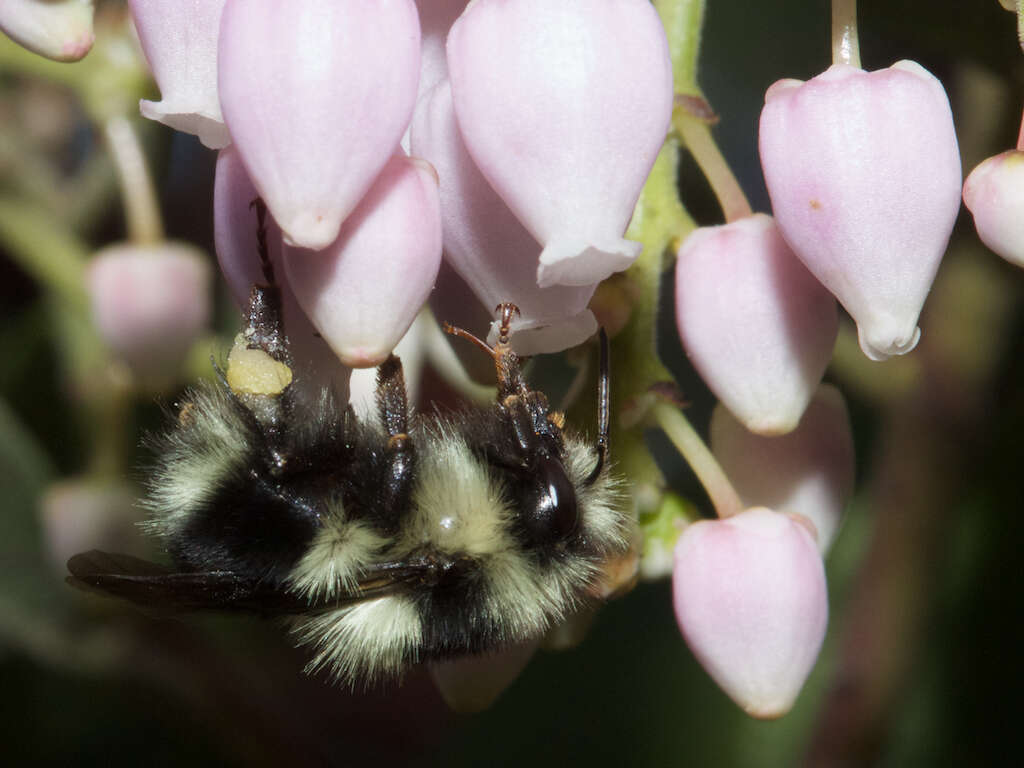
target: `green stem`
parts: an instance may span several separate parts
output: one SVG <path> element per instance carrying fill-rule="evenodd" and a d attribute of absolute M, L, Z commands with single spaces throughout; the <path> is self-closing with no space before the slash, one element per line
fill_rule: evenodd
<path fill-rule="evenodd" d="M 612 371 L 624 374 L 615 377 L 612 388 L 612 414 L 624 415 L 647 395 L 651 385 L 672 380 L 672 376 L 659 360 L 656 347 L 658 310 L 662 280 L 666 267 L 666 253 L 672 244 L 680 240 L 694 228 L 694 224 L 679 201 L 676 185 L 676 172 L 680 148 L 677 139 L 667 141 L 657 159 L 639 200 L 627 236 L 644 244 L 642 254 L 624 276 L 631 286 L 628 294 L 636 296 L 628 322 L 612 341 L 611 350 Z M 612 448 L 619 471 L 632 481 L 637 512 L 641 514 L 650 513 L 658 507 L 665 485 L 663 474 L 650 454 L 641 428 L 624 426 L 617 419 L 612 426 Z"/>
<path fill-rule="evenodd" d="M 163 229 L 157 199 L 147 165 L 147 161 L 134 127 L 129 119 L 118 115 L 107 120 L 104 126 L 107 143 L 119 178 L 129 240 L 137 244 L 153 244 L 163 239 Z"/>
<path fill-rule="evenodd" d="M 832 0 L 832 59 L 834 64 L 847 64 L 860 68 L 861 64 L 857 29 L 856 8 L 856 0 Z"/>
<path fill-rule="evenodd" d="M 752 209 L 740 185 L 712 136 L 710 127 L 705 121 L 687 114 L 677 107 L 674 124 L 708 181 L 721 206 L 725 220 L 729 222 L 751 216 Z"/>
<path fill-rule="evenodd" d="M 697 84 L 697 69 L 705 4 L 705 0 L 654 0 L 654 5 L 661 19 L 667 35 L 673 67 L 674 87 L 676 93 L 691 95 L 700 95 L 700 90 Z"/>
<path fill-rule="evenodd" d="M 707 492 L 719 517 L 725 518 L 743 511 L 743 504 L 721 467 L 708 448 L 678 407 L 668 402 L 659 402 L 652 407 L 649 416 L 650 420 L 661 428 L 692 469 Z"/>

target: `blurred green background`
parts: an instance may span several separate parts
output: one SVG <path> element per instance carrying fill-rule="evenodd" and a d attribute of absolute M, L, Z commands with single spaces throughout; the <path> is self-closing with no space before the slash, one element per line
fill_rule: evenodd
<path fill-rule="evenodd" d="M 794 711 L 775 723 L 752 722 L 721 694 L 692 658 L 675 628 L 668 583 L 646 584 L 602 610 L 584 644 L 569 652 L 540 653 L 491 710 L 474 716 L 449 713 L 423 670 L 410 675 L 403 687 L 353 693 L 300 674 L 305 658 L 272 623 L 254 619 L 157 620 L 71 591 L 51 555 L 38 517 L 40 496 L 56 479 L 83 473 L 95 437 L 68 375 L 69 337 L 58 294 L 40 284 L 0 238 L 0 487 L 3 491 L 0 545 L 0 745 L 7 765 L 479 765 L 912 766 L 1016 764 L 1019 730 L 1022 496 L 1024 413 L 1024 274 L 981 248 L 964 210 L 922 323 L 924 339 L 910 359 L 865 369 L 839 356 L 830 376 L 849 398 L 858 450 L 858 495 L 828 562 L 832 617 L 823 655 Z M 861 0 L 859 29 L 863 64 L 871 70 L 904 58 L 917 60 L 943 80 L 951 96 L 967 174 L 980 160 L 1014 145 L 1024 90 L 1024 65 L 1013 17 L 992 0 Z M 828 3 L 803 0 L 751 3 L 708 1 L 700 80 L 721 121 L 715 135 L 757 210 L 768 206 L 757 160 L 756 126 L 765 88 L 780 77 L 809 78 L 830 64 Z M 50 152 L 45 172 L 80 179 L 55 198 L 68 226 L 91 248 L 125 237 L 123 219 L 109 167 L 86 165 L 103 146 L 79 102 L 47 73 L 35 78 L 4 61 L 0 55 L 0 206 L 32 194 L 14 180 L 14 154 L 23 146 Z M 188 136 L 140 124 L 152 159 L 168 236 L 212 249 L 210 218 L 214 155 Z M 690 400 L 694 424 L 705 428 L 713 400 L 684 359 L 667 312 L 659 345 Z M 716 223 L 721 214 L 691 161 L 679 171 L 684 202 L 700 223 Z M 47 144 L 31 136 L 24 100 L 50 105 L 72 128 Z M 676 489 L 705 505 L 699 487 L 657 436 L 651 438 Z M 123 412 L 143 430 L 162 423 L 154 398 L 135 398 Z M 218 323 L 226 336 L 237 320 L 223 290 Z"/>

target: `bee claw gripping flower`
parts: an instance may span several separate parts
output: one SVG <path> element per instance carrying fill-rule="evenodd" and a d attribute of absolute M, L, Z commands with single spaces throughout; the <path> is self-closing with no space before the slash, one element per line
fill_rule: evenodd
<path fill-rule="evenodd" d="M 919 339 L 918 317 L 947 245 L 960 203 L 961 165 L 949 102 L 941 83 L 917 63 L 903 60 L 884 70 L 868 72 L 840 63 L 809 81 L 781 80 L 768 89 L 760 121 L 760 156 L 773 210 L 781 232 L 804 264 L 836 296 L 857 323 L 861 346 L 868 358 L 879 360 L 911 351 Z"/>
<path fill-rule="evenodd" d="M 639 253 L 640 245 L 622 238 L 641 190 L 668 130 L 673 100 L 672 75 L 667 41 L 657 13 L 649 0 L 475 0 L 452 27 L 447 42 L 449 72 L 456 115 L 469 152 L 488 181 L 543 247 L 538 270 L 539 285 L 591 285 L 629 266 Z"/>
<path fill-rule="evenodd" d="M 412 115 L 420 68 L 420 31 L 416 5 L 410 0 L 268 0 L 258 3 L 228 0 L 223 11 L 218 49 L 218 86 L 225 121 L 251 178 L 283 232 L 286 242 L 301 248 L 324 249 L 335 240 L 342 223 L 364 196 L 397 148 Z"/>

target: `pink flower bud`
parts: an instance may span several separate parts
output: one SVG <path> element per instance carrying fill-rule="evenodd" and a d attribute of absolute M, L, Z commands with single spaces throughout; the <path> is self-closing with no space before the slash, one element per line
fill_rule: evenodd
<path fill-rule="evenodd" d="M 361 200 L 396 149 L 410 119 L 417 90 L 420 52 L 419 24 L 413 0 L 268 0 L 258 3 L 228 0 L 222 18 L 219 46 L 219 90 L 224 117 L 251 178 L 282 229 L 287 242 L 301 248 L 324 249 L 337 238 L 341 224 Z"/>
<path fill-rule="evenodd" d="M 689 358 L 713 392 L 750 430 L 763 434 L 782 434 L 795 428 L 822 378 L 832 352 L 838 329 L 836 302 L 799 261 L 782 238 L 771 216 L 757 214 L 720 226 L 696 229 L 681 245 L 676 268 L 676 308 L 678 328 Z"/>
<path fill-rule="evenodd" d="M 766 506 L 783 513 L 801 515 L 815 525 L 819 550 L 824 554 L 832 544 L 854 485 L 855 457 L 850 423 L 842 395 L 834 386 L 822 385 L 806 410 L 797 428 L 788 434 L 777 437 L 764 437 L 751 433 L 720 405 L 716 407 L 711 420 L 710 447 L 745 505 Z"/>
<path fill-rule="evenodd" d="M 286 246 L 284 262 L 290 284 L 310 319 L 345 365 L 356 368 L 380 365 L 409 328 L 431 290 L 440 264 L 442 241 L 437 175 L 429 164 L 397 154 L 392 158 L 359 206 L 345 222 L 336 241 L 327 250 L 318 253 Z"/>
<path fill-rule="evenodd" d="M 961 177 L 959 154 L 948 100 L 940 82 L 917 63 L 901 60 L 888 69 L 869 72 L 839 63 L 808 82 L 781 80 L 768 89 L 760 121 L 760 154 L 766 181 L 780 230 L 801 260 L 841 302 L 857 323 L 863 352 L 877 361 L 912 350 L 919 339 L 917 320 L 948 241 L 959 208 Z"/>
<path fill-rule="evenodd" d="M 93 24 L 93 0 L 4 0 L 0 5 L 0 29 L 13 40 L 25 48 L 44 57 L 58 61 L 69 62 L 80 60 L 90 51 L 94 41 Z"/>
<path fill-rule="evenodd" d="M 225 0 L 128 0 L 143 50 L 161 92 L 161 102 L 141 100 L 140 109 L 143 116 L 184 132 L 196 135 L 205 146 L 219 149 L 230 143 L 230 137 L 224 123 L 218 98 L 217 81 L 217 46 L 219 26 Z"/>
<path fill-rule="evenodd" d="M 537 274 L 539 285 L 591 285 L 632 264 L 642 246 L 622 239 L 640 192 L 668 130 L 673 98 L 671 65 L 666 37 L 657 13 L 647 0 L 475 0 L 454 24 L 448 38 L 448 61 L 456 114 L 467 148 L 485 177 L 535 238 L 544 245 Z"/>
<path fill-rule="evenodd" d="M 541 642 L 537 639 L 488 654 L 460 658 L 431 665 L 430 673 L 442 696 L 452 710 L 461 713 L 473 713 L 485 710 L 513 683 L 532 658 Z"/>
<path fill-rule="evenodd" d="M 747 713 L 757 718 L 772 719 L 788 713 L 814 664 L 824 638 L 828 614 L 827 595 L 823 563 L 808 529 L 790 517 L 760 506 L 725 519 L 701 521 L 686 527 L 676 546 L 673 587 L 676 616 L 687 644 L 710 676 Z"/>
<path fill-rule="evenodd" d="M 504 301 L 516 304 L 522 314 L 511 323 L 513 347 L 521 355 L 555 352 L 580 344 L 597 330 L 596 320 L 586 306 L 596 286 L 539 288 L 536 277 L 540 245 L 519 222 L 476 167 L 466 149 L 455 118 L 449 84 L 444 81 L 420 102 L 415 113 L 412 129 L 412 145 L 414 153 L 429 160 L 439 173 L 445 257 L 484 305 L 491 316 L 495 307 Z M 498 332 L 494 323 L 489 340 L 493 342 Z"/>
<path fill-rule="evenodd" d="M 44 540 L 53 566 L 62 577 L 66 574 L 68 559 L 77 553 L 93 549 L 143 554 L 137 527 L 142 517 L 137 497 L 131 486 L 123 482 L 107 482 L 91 478 L 73 477 L 56 482 L 47 488 L 40 501 L 40 513 Z"/>
<path fill-rule="evenodd" d="M 211 269 L 202 251 L 182 243 L 164 242 L 150 246 L 123 244 L 108 246 L 97 253 L 87 269 L 87 286 L 91 296 L 94 321 L 100 334 L 115 354 L 128 363 L 146 386 L 161 387 L 173 382 L 189 348 L 207 326 L 211 312 Z"/>
<path fill-rule="evenodd" d="M 1018 266 L 1024 266 L 1024 160 L 1024 150 L 1009 150 L 984 161 L 971 172 L 963 186 L 963 201 L 973 216 L 979 237 L 985 245 L 1001 257 Z"/>

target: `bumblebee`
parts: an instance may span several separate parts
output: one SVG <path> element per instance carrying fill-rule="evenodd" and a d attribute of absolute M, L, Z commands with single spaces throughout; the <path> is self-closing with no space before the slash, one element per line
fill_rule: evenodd
<path fill-rule="evenodd" d="M 286 619 L 300 644 L 311 649 L 310 671 L 322 668 L 349 684 L 399 676 L 411 665 L 494 651 L 533 640 L 596 598 L 603 565 L 626 552 L 633 528 L 608 464 L 608 342 L 602 331 L 597 442 L 592 443 L 568 428 L 542 392 L 529 388 L 508 339 L 514 305 L 500 306 L 500 335 L 493 347 L 460 328 L 446 330 L 475 344 L 493 358 L 497 374 L 496 402 L 450 414 L 414 414 L 407 401 L 401 363 L 394 355 L 377 369 L 376 419 L 359 419 L 351 406 L 341 407 L 330 389 L 308 398 L 292 380 L 292 355 L 282 323 L 281 297 L 265 247 L 260 248 L 265 284 L 252 287 L 242 330 L 216 383 L 200 384 L 188 393 L 172 428 L 152 442 L 158 457 L 144 502 L 150 515 L 145 528 L 159 539 L 175 565 L 165 566 L 127 556 L 93 551 L 73 556 L 68 564 L 71 584 L 178 613 L 205 610 L 252 612 Z M 262 244 L 265 209 L 257 205 Z"/>

